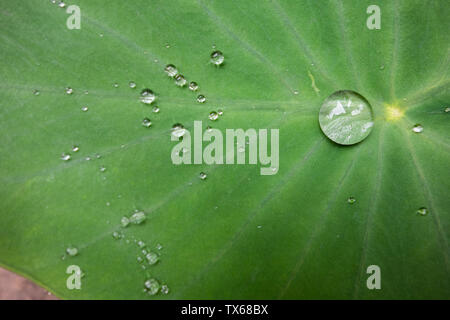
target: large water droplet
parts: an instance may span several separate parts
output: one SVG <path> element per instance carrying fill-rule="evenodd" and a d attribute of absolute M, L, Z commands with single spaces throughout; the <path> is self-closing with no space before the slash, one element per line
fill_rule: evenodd
<path fill-rule="evenodd" d="M 416 133 L 420 133 L 423 132 L 423 126 L 419 124 L 417 124 L 413 126 L 412 131 Z"/>
<path fill-rule="evenodd" d="M 211 55 L 211 63 L 218 66 L 223 64 L 224 60 L 224 55 L 219 51 L 214 51 Z"/>
<path fill-rule="evenodd" d="M 150 295 L 154 295 L 158 293 L 160 288 L 160 284 L 159 283 L 156 279 L 152 278 L 145 281 L 144 285 L 147 290 L 147 293 Z"/>
<path fill-rule="evenodd" d="M 141 97 L 140 101 L 144 103 L 145 104 L 150 104 L 156 99 L 156 95 L 154 94 L 152 90 L 148 89 L 144 89 L 141 93 Z"/>
<path fill-rule="evenodd" d="M 197 100 L 199 103 L 204 103 L 206 101 L 206 97 L 203 95 L 198 95 Z"/>
<path fill-rule="evenodd" d="M 186 130 L 182 124 L 178 123 L 172 126 L 172 136 L 179 138 L 185 135 L 186 131 Z"/>
<path fill-rule="evenodd" d="M 148 118 L 144 118 L 142 122 L 142 124 L 143 126 L 148 128 L 151 127 L 152 123 L 150 119 Z"/>
<path fill-rule="evenodd" d="M 175 79 L 175 81 L 176 85 L 182 87 L 186 85 L 187 81 L 184 77 L 183 75 L 179 74 L 177 74 L 174 79 Z"/>
<path fill-rule="evenodd" d="M 195 91 L 198 90 L 199 87 L 197 83 L 195 82 L 190 82 L 189 87 L 189 88 L 191 91 Z"/>
<path fill-rule="evenodd" d="M 152 252 L 150 252 L 146 254 L 146 258 L 149 264 L 149 265 L 153 265 L 157 263 L 159 259 L 159 257 L 156 253 Z"/>
<path fill-rule="evenodd" d="M 210 120 L 215 121 L 218 119 L 219 115 L 217 112 L 213 111 L 211 113 L 210 111 L 209 118 Z"/>
<path fill-rule="evenodd" d="M 139 224 L 143 223 L 146 219 L 146 216 L 144 212 L 142 211 L 138 211 L 134 213 L 133 214 L 130 218 L 130 222 L 134 224 Z"/>
<path fill-rule="evenodd" d="M 168 64 L 165 68 L 164 70 L 170 78 L 171 77 L 175 77 L 173 76 L 177 75 L 178 71 L 176 67 L 172 64 Z"/>
<path fill-rule="evenodd" d="M 365 139 L 370 133 L 374 124 L 373 119 L 373 114 L 372 109 L 368 101 L 361 95 L 353 91 L 347 90 L 335 92 L 326 99 L 322 105 L 319 115 L 319 121 L 321 129 L 326 136 L 333 141 L 339 144 L 345 145 L 349 145 L 357 143 Z"/>

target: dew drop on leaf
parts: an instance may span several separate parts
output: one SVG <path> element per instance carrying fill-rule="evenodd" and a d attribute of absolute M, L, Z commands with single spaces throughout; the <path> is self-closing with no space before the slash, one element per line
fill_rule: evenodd
<path fill-rule="evenodd" d="M 168 64 L 165 68 L 164 70 L 169 77 L 173 77 L 178 74 L 178 71 L 176 67 L 172 64 Z"/>
<path fill-rule="evenodd" d="M 40 91 L 36 89 L 33 91 L 33 93 L 35 96 L 39 96 L 40 95 Z"/>
<path fill-rule="evenodd" d="M 178 73 L 175 77 L 175 81 L 176 85 L 180 87 L 184 87 L 186 85 L 187 81 L 184 77 L 183 75 L 179 74 Z"/>
<path fill-rule="evenodd" d="M 417 124 L 413 126 L 412 131 L 415 133 L 419 133 L 423 132 L 423 126 L 419 124 Z"/>
<path fill-rule="evenodd" d="M 210 111 L 209 118 L 210 120 L 215 121 L 218 119 L 219 115 L 217 112 L 213 111 L 211 113 Z"/>
<path fill-rule="evenodd" d="M 130 221 L 127 217 L 125 217 L 125 216 L 121 218 L 121 223 L 122 227 L 127 227 L 129 225 Z"/>
<path fill-rule="evenodd" d="M 154 106 L 152 110 L 154 113 L 159 113 L 160 112 L 160 108 L 158 106 Z"/>
<path fill-rule="evenodd" d="M 156 99 L 156 95 L 154 94 L 152 90 L 148 89 L 144 89 L 141 93 L 141 97 L 140 101 L 145 104 L 150 104 Z"/>
<path fill-rule="evenodd" d="M 185 135 L 186 131 L 186 130 L 182 124 L 178 123 L 172 126 L 172 136 L 179 138 Z"/>
<path fill-rule="evenodd" d="M 133 214 L 129 219 L 131 223 L 135 224 L 139 224 L 143 223 L 146 219 L 146 216 L 144 212 L 143 211 L 139 211 L 134 213 Z"/>
<path fill-rule="evenodd" d="M 75 247 L 69 247 L 66 249 L 66 253 L 70 256 L 76 256 L 78 253 L 78 249 Z"/>
<path fill-rule="evenodd" d="M 355 198 L 351 196 L 351 197 L 348 198 L 347 201 L 349 204 L 353 204 L 357 201 L 356 200 Z"/>
<path fill-rule="evenodd" d="M 129 83 L 129 87 L 132 88 L 136 88 L 136 83 L 132 81 L 130 82 Z"/>
<path fill-rule="evenodd" d="M 147 293 L 150 295 L 155 295 L 159 292 L 160 288 L 160 284 L 159 283 L 156 279 L 152 278 L 145 281 L 144 285 L 147 290 Z"/>
<path fill-rule="evenodd" d="M 70 95 L 73 94 L 73 89 L 71 87 L 67 87 L 65 90 L 66 94 Z"/>
<path fill-rule="evenodd" d="M 199 87 L 197 83 L 195 82 L 190 82 L 189 84 L 189 88 L 191 91 L 195 91 L 198 90 Z"/>
<path fill-rule="evenodd" d="M 80 109 L 84 112 L 87 112 L 88 111 L 88 107 L 86 106 L 84 106 Z"/>
<path fill-rule="evenodd" d="M 199 176 L 201 180 L 205 180 L 207 178 L 207 174 L 203 172 L 202 171 L 199 175 Z"/>
<path fill-rule="evenodd" d="M 204 103 L 206 101 L 206 97 L 203 95 L 198 95 L 197 100 L 199 103 Z"/>
<path fill-rule="evenodd" d="M 164 294 L 168 294 L 169 292 L 170 291 L 168 286 L 166 285 L 162 285 L 161 288 L 161 293 Z"/>
<path fill-rule="evenodd" d="M 77 145 L 73 145 L 72 148 L 73 153 L 74 152 L 78 152 L 79 150 L 79 146 Z"/>
<path fill-rule="evenodd" d="M 419 208 L 416 212 L 419 215 L 424 216 L 428 214 L 428 209 L 424 207 Z"/>
<path fill-rule="evenodd" d="M 157 263 L 159 259 L 158 255 L 157 254 L 153 252 L 150 252 L 146 254 L 146 258 L 149 264 L 149 265 L 153 265 Z"/>
<path fill-rule="evenodd" d="M 142 121 L 142 125 L 147 128 L 151 127 L 152 123 L 150 119 L 148 118 L 144 118 Z"/>
<path fill-rule="evenodd" d="M 61 160 L 66 161 L 70 160 L 71 159 L 71 155 L 67 153 L 63 153 L 61 156 Z"/>
<path fill-rule="evenodd" d="M 369 135 L 372 130 L 373 124 L 373 114 L 372 109 L 368 101 L 361 95 L 353 91 L 347 90 L 338 91 L 329 96 L 323 103 L 319 113 L 319 121 L 322 132 L 331 140 L 339 144 L 346 145 L 351 145 L 362 141 Z"/>
<path fill-rule="evenodd" d="M 211 53 L 211 63 L 212 63 L 217 66 L 222 65 L 224 61 L 224 55 L 219 51 L 213 51 L 215 52 Z"/>

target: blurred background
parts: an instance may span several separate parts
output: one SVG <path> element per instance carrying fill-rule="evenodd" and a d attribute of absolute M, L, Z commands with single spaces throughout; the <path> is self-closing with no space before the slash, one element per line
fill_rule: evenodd
<path fill-rule="evenodd" d="M 0 268 L 0 300 L 55 300 L 59 299 L 44 289 L 35 284 L 28 280 L 16 274 L 4 269 Z"/>

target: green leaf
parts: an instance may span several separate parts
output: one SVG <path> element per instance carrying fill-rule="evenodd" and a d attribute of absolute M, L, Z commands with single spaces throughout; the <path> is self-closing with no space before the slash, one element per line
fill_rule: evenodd
<path fill-rule="evenodd" d="M 368 30 L 366 9 L 373 1 L 219 1 L 215 0 L 181 1 L 76 1 L 81 10 L 81 30 L 69 30 L 65 23 L 70 15 L 50 1 L 3 1 L 0 5 L 1 66 L 0 99 L 1 164 L 0 169 L 0 264 L 35 281 L 62 298 L 196 299 L 201 298 L 270 299 L 333 298 L 406 299 L 449 298 L 450 286 L 448 250 L 450 196 L 450 140 L 448 123 L 449 83 L 450 4 L 445 1 L 375 1 L 381 10 L 381 29 Z M 193 134 L 194 119 L 218 129 L 280 129 L 280 168 L 275 175 L 259 175 L 263 165 L 173 165 L 170 156 L 175 143 L 169 139 L 172 126 L 179 122 Z M 374 127 L 368 138 L 353 146 L 337 146 L 319 130 L 319 109 L 327 97 L 338 90 L 353 90 L 368 100 L 374 112 Z M 166 64 L 174 64 L 187 80 L 198 82 L 199 91 L 177 87 L 164 71 Z M 68 266 L 77 264 L 84 274 L 80 291 L 66 288 Z M 137 259 L 142 249 L 133 240 L 146 242 L 148 250 L 159 255 L 157 262 L 144 270 Z M 381 268 L 381 291 L 366 288 L 367 267 L 374 264 Z M 170 288 L 170 294 L 144 295 L 144 282 L 152 277 Z M 146 221 L 122 227 L 121 218 L 130 217 L 135 209 L 146 213 Z M 141 89 L 150 88 L 158 97 L 151 107 L 139 101 Z M 223 52 L 225 59 L 223 66 L 210 64 L 210 55 L 215 49 Z M 225 112 L 214 122 L 208 119 L 209 113 L 221 109 Z M 199 93 L 207 97 L 205 104 L 195 101 Z M 65 253 L 67 248 L 79 249 L 74 257 Z M 421 133 L 411 131 L 416 123 L 424 127 Z M 144 117 L 153 123 L 148 129 L 142 125 Z M 61 161 L 61 153 L 71 154 L 71 160 Z M 115 241 L 112 234 L 116 231 L 125 237 Z M 428 210 L 426 216 L 416 213 L 422 206 Z M 160 113 L 151 112 L 154 105 L 160 106 Z M 73 88 L 73 94 L 66 94 L 65 87 Z M 131 80 L 138 85 L 133 89 L 128 86 Z M 203 180 L 198 177 L 201 171 L 208 176 Z"/>

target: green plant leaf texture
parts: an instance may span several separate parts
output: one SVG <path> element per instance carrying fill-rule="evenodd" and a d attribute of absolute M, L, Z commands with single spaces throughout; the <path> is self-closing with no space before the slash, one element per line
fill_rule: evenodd
<path fill-rule="evenodd" d="M 449 299 L 450 155 L 449 109 L 450 2 L 444 1 L 349 1 L 249 0 L 231 1 L 203 0 L 67 1 L 64 8 L 48 0 L 1 1 L 0 6 L 0 164 L 0 265 L 32 280 L 63 299 Z M 226 129 L 279 129 L 279 168 L 275 175 L 260 175 L 263 164 L 172 164 L 171 152 L 178 142 L 170 140 L 173 125 L 182 124 L 193 135 L 195 120 L 224 133 Z M 344 146 L 327 139 L 319 125 L 319 109 L 329 96 L 342 89 L 357 92 L 371 104 L 374 122 L 371 133 L 360 143 Z M 82 272 L 80 290 L 67 288 L 68 266 L 78 265 Z M 367 8 L 375 3 L 381 9 L 380 29 L 369 29 Z M 373 264 L 380 268 L 381 289 L 369 289 L 367 268 Z M 189 83 L 179 88 L 163 69 L 172 63 Z M 80 7 L 80 29 L 68 29 L 69 5 Z M 151 296 L 144 288 L 150 278 L 170 289 Z M 157 99 L 150 105 L 140 102 L 141 90 L 152 89 Z M 122 219 L 137 211 L 145 214 L 142 224 L 138 216 L 124 228 Z M 209 60 L 216 49 L 223 53 L 224 63 L 218 67 Z M 224 111 L 215 122 L 208 118 L 211 112 Z M 157 262 L 151 265 L 144 255 L 151 252 Z M 191 80 L 199 84 L 196 92 L 187 88 Z M 198 94 L 206 97 L 204 104 L 197 101 Z M 148 128 L 142 124 L 146 117 L 152 122 Z"/>

